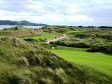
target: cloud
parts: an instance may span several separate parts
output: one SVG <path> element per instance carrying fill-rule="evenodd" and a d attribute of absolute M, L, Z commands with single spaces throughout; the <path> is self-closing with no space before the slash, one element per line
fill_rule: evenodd
<path fill-rule="evenodd" d="M 0 9 L 9 11 L 18 12 L 25 10 L 26 10 L 26 5 L 28 5 L 24 2 L 27 0 L 1 0 L 0 3 Z"/>
<path fill-rule="evenodd" d="M 26 20 L 34 22 L 42 23 L 53 24 L 57 24 L 74 25 L 112 25 L 112 11 L 111 13 L 112 7 L 112 1 L 110 0 L 91 0 L 93 1 L 87 0 L 0 0 L 0 14 L 1 18 L 0 19 L 18 20 Z"/>

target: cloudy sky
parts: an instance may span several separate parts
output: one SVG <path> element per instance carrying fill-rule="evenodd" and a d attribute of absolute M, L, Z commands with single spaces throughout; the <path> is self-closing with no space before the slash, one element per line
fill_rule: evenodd
<path fill-rule="evenodd" d="M 112 0 L 0 0 L 0 20 L 15 20 L 19 21 L 21 20 L 25 20 L 38 23 L 43 23 L 57 25 L 55 24 L 64 25 L 99 25 L 107 25 L 112 26 Z"/>

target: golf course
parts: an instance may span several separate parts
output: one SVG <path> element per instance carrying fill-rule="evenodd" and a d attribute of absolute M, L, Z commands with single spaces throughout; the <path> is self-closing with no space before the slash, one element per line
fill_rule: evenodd
<path fill-rule="evenodd" d="M 49 26 L 43 27 L 39 29 L 29 29 L 19 26 L 11 28 L 5 29 L 4 29 L 0 31 L 0 62 L 0 84 L 38 84 L 90 84 L 112 84 L 112 53 L 112 31 L 109 30 L 111 29 L 83 28 L 79 28 L 67 26 Z"/>
<path fill-rule="evenodd" d="M 74 64 L 77 64 L 85 66 L 90 67 L 97 70 L 102 72 L 112 77 L 112 56 L 107 54 L 97 52 L 97 53 L 86 52 L 84 49 L 72 48 L 62 47 L 57 48 L 59 49 L 52 49 L 51 51 L 53 52 L 62 58 Z"/>
<path fill-rule="evenodd" d="M 92 1 L 86 0 L 0 0 L 0 58 L 0 84 L 112 84 L 112 0 L 90 0 Z"/>

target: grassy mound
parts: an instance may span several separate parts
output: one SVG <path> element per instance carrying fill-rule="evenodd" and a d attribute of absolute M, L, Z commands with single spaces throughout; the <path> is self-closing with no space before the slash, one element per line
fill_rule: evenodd
<path fill-rule="evenodd" d="M 7 36 L 11 36 L 22 37 L 30 36 L 37 35 L 41 34 L 39 32 L 34 30 L 35 29 L 29 29 L 21 26 L 17 26 L 17 27 L 6 28 L 0 31 L 0 36 L 5 36 L 3 35 Z"/>
<path fill-rule="evenodd" d="M 73 65 L 65 61 L 61 58 L 50 52 L 44 49 L 37 46 L 35 46 L 24 41 L 18 38 L 6 37 L 1 37 L 0 40 L 0 84 L 65 84 L 63 83 L 72 84 L 91 84 L 89 83 L 96 84 L 100 84 L 98 83 L 105 84 L 110 84 L 112 79 L 104 74 L 98 72 L 93 70 L 77 66 L 73 66 Z M 90 71 L 91 73 L 91 74 L 89 73 Z"/>

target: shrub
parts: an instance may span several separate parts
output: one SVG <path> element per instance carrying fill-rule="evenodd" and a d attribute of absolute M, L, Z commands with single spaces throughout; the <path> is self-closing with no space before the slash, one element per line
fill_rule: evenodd
<path fill-rule="evenodd" d="M 105 46 L 107 45 L 101 46 L 99 46 L 95 45 L 97 46 L 93 46 L 87 51 L 94 52 L 99 52 L 110 53 L 111 55 L 112 51 L 112 46 Z"/>
<path fill-rule="evenodd" d="M 78 33 L 80 34 L 76 34 L 75 37 L 80 38 L 84 38 L 82 39 L 86 38 L 91 37 L 96 37 L 96 35 L 94 34 L 90 34 L 86 33 L 88 34 L 82 33 Z"/>
<path fill-rule="evenodd" d="M 59 41 L 55 42 L 51 42 L 51 44 L 53 44 L 61 46 L 73 47 L 82 48 L 90 48 L 90 45 L 86 43 L 70 43 L 69 41 L 69 43 L 65 41 Z"/>
<path fill-rule="evenodd" d="M 27 38 L 23 40 L 27 41 L 38 41 L 36 39 L 30 38 Z"/>
<path fill-rule="evenodd" d="M 90 45 L 89 45 L 85 43 L 74 43 L 67 46 L 72 47 L 83 48 L 90 48 Z"/>

